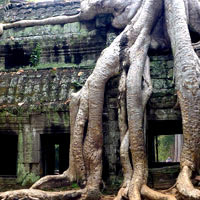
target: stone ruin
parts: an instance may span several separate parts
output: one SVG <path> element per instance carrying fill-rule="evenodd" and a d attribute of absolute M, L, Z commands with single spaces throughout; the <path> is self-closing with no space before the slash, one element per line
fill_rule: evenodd
<path fill-rule="evenodd" d="M 0 41 L 0 141 L 0 185 L 5 184 L 18 183 L 22 185 L 30 185 L 40 177 L 49 174 L 62 173 L 68 166 L 70 137 L 69 114 L 69 96 L 72 89 L 78 90 L 91 73 L 102 50 L 111 43 L 120 31 L 115 29 L 111 25 L 112 15 L 100 15 L 92 20 L 59 25 L 50 25 L 11 29 L 5 30 Z M 174 183 L 179 170 L 178 163 L 162 163 L 156 162 L 155 137 L 159 135 L 182 134 L 180 109 L 177 105 L 177 98 L 175 93 L 173 77 L 173 64 L 171 52 L 155 52 L 151 51 L 151 74 L 153 85 L 153 93 L 148 103 L 147 118 L 146 143 L 150 169 L 149 176 L 149 184 L 156 188 L 165 188 Z M 118 81 L 119 77 L 114 77 L 106 84 L 105 102 L 103 116 L 104 149 L 103 176 L 106 181 L 120 179 L 121 173 L 121 168 L 119 160 L 119 130 L 117 120 L 118 116 L 117 111 Z M 61 0 L 57 1 L 32 3 L 27 1 L 1 1 L 0 14 L 1 22 L 8 23 L 26 19 L 42 19 L 53 16 L 77 14 L 80 4 L 78 0 L 67 2 Z M 39 66 L 32 66 L 31 58 L 35 55 L 39 57 Z M 54 161 L 59 160 L 59 164 Z"/>

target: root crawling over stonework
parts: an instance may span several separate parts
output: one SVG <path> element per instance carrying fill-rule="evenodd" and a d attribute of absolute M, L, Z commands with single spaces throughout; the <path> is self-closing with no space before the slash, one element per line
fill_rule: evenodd
<path fill-rule="evenodd" d="M 100 200 L 100 188 L 102 173 L 102 148 L 103 144 L 102 123 L 102 113 L 103 109 L 105 85 L 110 78 L 114 76 L 121 75 L 119 86 L 119 123 L 121 147 L 120 148 L 120 156 L 124 177 L 124 181 L 115 199 L 118 200 L 125 198 L 131 200 L 141 200 L 143 196 L 149 199 L 164 200 L 176 200 L 175 196 L 158 192 L 153 190 L 147 186 L 148 170 L 147 156 L 145 145 L 145 115 L 146 105 L 152 91 L 150 72 L 150 63 L 148 55 L 149 49 L 170 48 L 169 40 L 170 41 L 174 59 L 174 74 L 177 94 L 182 113 L 184 142 L 181 158 L 181 171 L 178 177 L 176 185 L 177 189 L 184 198 L 200 199 L 200 191 L 194 188 L 190 180 L 192 173 L 198 171 L 199 153 L 200 107 L 200 62 L 193 48 L 199 48 L 199 42 L 192 46 L 188 25 L 196 34 L 200 34 L 200 2 L 196 0 L 98 0 L 92 1 L 88 0 L 81 0 L 81 12 L 77 16 L 65 17 L 49 18 L 45 20 L 23 21 L 16 22 L 12 24 L 5 24 L 1 26 L 1 30 L 16 27 L 22 27 L 47 24 L 66 23 L 81 20 L 86 20 L 91 19 L 98 14 L 105 13 L 109 13 L 113 14 L 113 25 L 117 28 L 124 28 L 122 32 L 117 36 L 110 46 L 103 50 L 97 62 L 94 70 L 80 91 L 71 95 L 70 110 L 70 116 L 71 136 L 69 169 L 61 175 L 52 176 L 48 176 L 41 179 L 32 186 L 30 190 L 23 190 L 0 193 L 0 199 L 71 199 L 76 198 Z M 32 188 L 45 189 L 58 185 L 67 184 L 73 181 L 77 181 L 84 190 L 54 193 L 35 190 Z M 158 34 L 160 28 L 164 28 L 162 34 Z M 130 157 L 129 149 L 131 153 L 131 159 Z"/>
<path fill-rule="evenodd" d="M 27 199 L 32 200 L 50 200 L 48 199 L 55 200 L 59 199 L 68 200 L 77 199 L 81 197 L 82 191 L 80 190 L 75 191 L 57 192 L 46 192 L 41 190 L 31 189 L 24 189 L 22 190 L 10 191 L 2 193 L 0 193 L 0 198 L 3 200 L 11 200 L 16 199 L 23 200 Z"/>

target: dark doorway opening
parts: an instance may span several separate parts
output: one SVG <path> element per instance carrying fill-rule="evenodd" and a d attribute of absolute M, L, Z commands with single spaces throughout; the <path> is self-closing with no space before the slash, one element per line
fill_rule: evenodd
<path fill-rule="evenodd" d="M 41 137 L 41 143 L 42 157 L 43 175 L 51 175 L 55 174 L 62 173 L 68 168 L 69 164 L 69 149 L 70 141 L 69 134 L 61 133 L 57 134 L 42 134 Z"/>
<path fill-rule="evenodd" d="M 182 146 L 183 139 L 182 134 L 182 125 L 181 120 L 159 120 L 155 121 L 151 120 L 153 121 L 148 121 L 147 136 L 147 150 L 149 167 L 153 168 L 156 167 L 160 167 L 176 165 L 180 162 L 180 154 Z"/>
<path fill-rule="evenodd" d="M 30 64 L 30 55 L 26 53 L 24 49 L 17 43 L 13 46 L 6 45 L 5 48 L 6 55 L 5 58 L 5 67 L 6 69 L 17 68 L 24 66 L 26 66 Z"/>
<path fill-rule="evenodd" d="M 4 133 L 0 133 L 0 156 L 1 160 L 0 169 L 0 176 L 16 176 L 17 168 L 17 158 L 18 136 L 13 132 L 9 132 L 7 135 L 4 131 Z"/>

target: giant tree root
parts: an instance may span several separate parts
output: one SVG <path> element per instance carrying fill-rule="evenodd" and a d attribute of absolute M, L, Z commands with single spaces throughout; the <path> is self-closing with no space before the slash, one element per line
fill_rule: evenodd
<path fill-rule="evenodd" d="M 48 189 L 57 188 L 70 185 L 70 181 L 71 182 L 69 178 L 68 173 L 66 170 L 63 174 L 57 175 L 49 175 L 44 177 L 40 179 L 35 183 L 31 186 L 31 189 Z"/>
<path fill-rule="evenodd" d="M 183 196 L 187 196 L 188 198 L 195 199 L 200 199 L 200 191 L 199 189 L 195 189 L 190 179 L 192 174 L 192 170 L 190 169 L 188 168 L 190 167 L 184 166 L 179 175 L 177 180 L 177 184 L 176 186 L 178 190 Z"/>
<path fill-rule="evenodd" d="M 173 195 L 165 194 L 155 191 L 150 188 L 146 185 L 143 185 L 141 190 L 141 194 L 151 200 L 176 200 L 176 199 Z"/>
<path fill-rule="evenodd" d="M 15 199 L 22 200 L 27 200 L 25 199 L 32 200 L 58 200 L 62 199 L 63 200 L 67 200 L 80 199 L 83 192 L 82 190 L 74 190 L 62 192 L 49 192 L 33 189 L 23 189 L 21 190 L 11 191 L 0 193 L 0 199 L 3 200 L 17 200 Z"/>
<path fill-rule="evenodd" d="M 200 34 L 200 2 L 196 0 L 118 0 L 81 0 L 81 12 L 77 15 L 70 17 L 64 17 L 50 18 L 43 20 L 23 21 L 10 24 L 5 24 L 0 26 L 0 33 L 4 29 L 15 27 L 24 27 L 36 25 L 64 23 L 79 20 L 91 19 L 96 15 L 102 13 L 112 13 L 114 17 L 113 24 L 117 27 L 125 28 L 109 47 L 104 50 L 100 56 L 93 72 L 86 82 L 82 89 L 77 93 L 72 95 L 70 106 L 70 124 L 71 128 L 70 159 L 70 165 L 68 170 L 61 175 L 44 177 L 33 185 L 32 188 L 51 188 L 52 185 L 57 186 L 62 183 L 66 184 L 70 181 L 75 180 L 85 186 L 84 190 L 65 192 L 45 192 L 38 190 L 23 190 L 0 193 L 0 198 L 9 200 L 20 199 L 52 199 L 50 200 L 80 198 L 89 200 L 96 200 L 100 198 L 100 193 L 99 186 L 101 182 L 102 168 L 102 147 L 103 143 L 102 124 L 102 116 L 104 97 L 105 84 L 112 77 L 122 72 L 120 95 L 119 120 L 119 126 L 121 134 L 121 144 L 120 153 L 124 177 L 124 182 L 115 200 L 120 200 L 124 198 L 131 200 L 141 200 L 141 195 L 153 200 L 176 200 L 174 196 L 157 192 L 147 187 L 148 167 L 145 146 L 145 111 L 146 105 L 152 90 L 149 64 L 148 51 L 153 41 L 158 47 L 159 39 L 166 41 L 170 40 L 175 62 L 175 70 L 176 87 L 182 113 L 184 142 L 181 159 L 181 172 L 177 181 L 177 188 L 181 194 L 187 198 L 200 199 L 200 191 L 195 189 L 190 180 L 192 172 L 198 169 L 197 164 L 200 140 L 199 136 L 200 128 L 200 62 L 192 47 L 190 36 L 188 29 L 189 24 L 194 31 Z M 157 30 L 161 27 L 167 29 L 168 33 L 164 30 L 159 36 L 155 29 L 158 24 Z M 132 159 L 129 158 L 129 145 L 130 148 Z M 165 8 L 165 16 L 160 16 Z M 198 48 L 198 43 L 193 48 Z M 130 160 L 133 162 L 131 166 Z"/>

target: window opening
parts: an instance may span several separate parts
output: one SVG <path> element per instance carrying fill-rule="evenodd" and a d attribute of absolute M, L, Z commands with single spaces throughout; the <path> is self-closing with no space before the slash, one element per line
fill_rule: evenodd
<path fill-rule="evenodd" d="M 68 134 L 62 133 L 58 133 L 60 134 L 41 134 L 41 139 L 42 167 L 43 175 L 47 175 L 60 174 L 64 172 L 68 167 L 69 163 L 69 155 L 70 135 Z"/>
<path fill-rule="evenodd" d="M 147 132 L 147 150 L 149 166 L 152 167 L 160 167 L 174 165 L 180 162 L 180 156 L 183 142 L 182 127 L 181 120 L 159 120 L 155 121 L 151 120 L 153 121 L 148 121 Z"/>
<path fill-rule="evenodd" d="M 168 163 L 173 162 L 180 162 L 180 155 L 182 147 L 183 141 L 183 135 L 179 134 L 174 134 L 176 135 L 162 135 L 154 136 L 154 140 L 155 156 L 155 162 L 164 162 Z"/>

